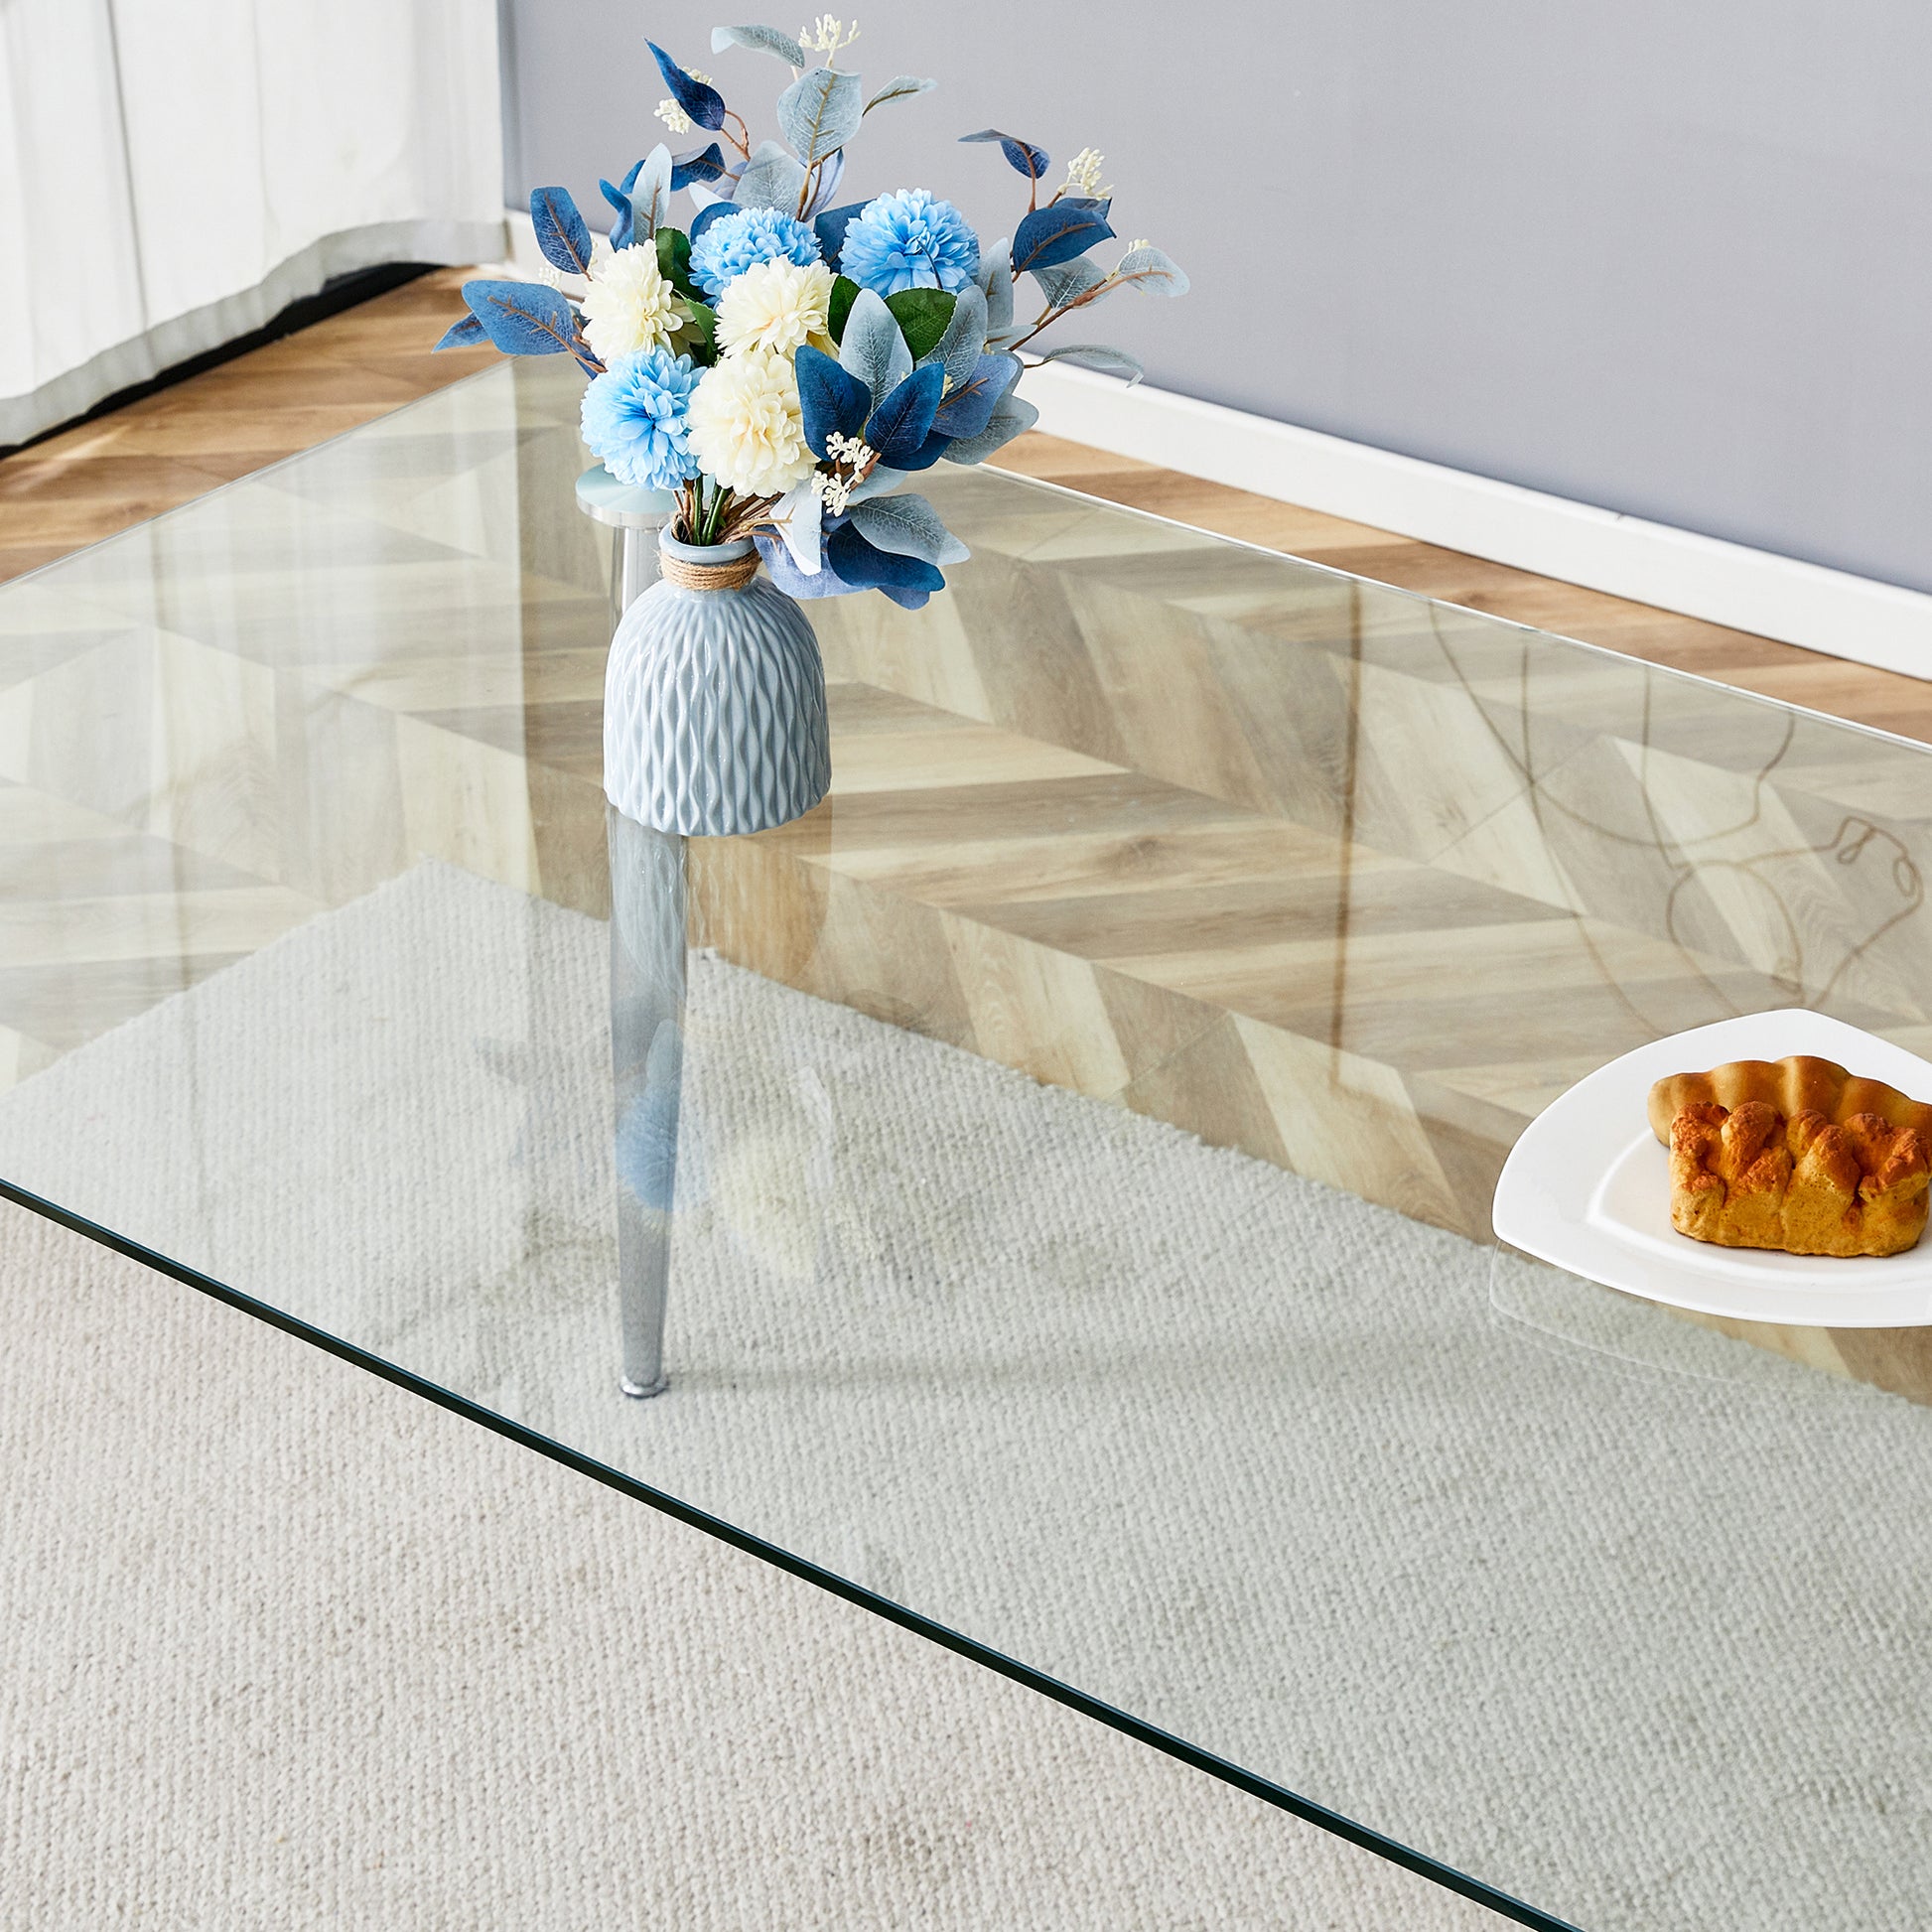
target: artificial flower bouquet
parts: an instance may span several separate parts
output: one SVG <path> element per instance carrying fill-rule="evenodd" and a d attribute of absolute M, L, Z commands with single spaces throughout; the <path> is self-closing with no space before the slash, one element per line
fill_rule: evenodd
<path fill-rule="evenodd" d="M 437 346 L 487 340 L 508 353 L 571 353 L 591 377 L 581 410 L 584 440 L 621 484 L 676 492 L 669 535 L 700 546 L 753 537 L 774 583 L 797 599 L 875 588 L 904 607 L 919 608 L 966 552 L 907 480 L 941 460 L 975 465 L 1028 428 L 1038 412 L 1016 393 L 1026 351 L 1138 377 L 1140 365 L 1125 351 L 1088 343 L 1032 348 L 1045 331 L 1122 287 L 1178 296 L 1186 278 L 1162 250 L 1137 240 L 1109 267 L 1090 252 L 1115 236 L 1098 155 L 1083 150 L 1054 190 L 1041 148 L 993 128 L 961 138 L 997 144 L 1030 191 L 1013 235 L 985 248 L 957 208 L 922 187 L 840 202 L 848 144 L 872 111 L 930 91 L 932 80 L 900 75 L 872 93 L 837 62 L 859 35 L 827 15 L 796 39 L 764 26 L 717 28 L 712 49 L 746 48 L 781 60 L 795 74 L 775 105 L 781 140 L 757 144 L 714 82 L 647 43 L 670 93 L 656 111 L 674 135 L 698 126 L 720 138 L 675 155 L 662 144 L 602 191 L 617 214 L 607 239 L 594 236 L 565 189 L 541 188 L 530 199 L 537 242 L 553 272 L 545 282 L 472 281 L 463 290 L 471 312 Z M 1016 315 L 1016 281 L 1035 283 L 1042 306 L 1030 320 Z M 670 218 L 680 192 L 700 206 L 684 228 Z"/>

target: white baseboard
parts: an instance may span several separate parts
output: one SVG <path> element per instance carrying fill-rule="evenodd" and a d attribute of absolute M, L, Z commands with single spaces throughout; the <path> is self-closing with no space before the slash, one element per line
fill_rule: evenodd
<path fill-rule="evenodd" d="M 1039 408 L 1041 432 L 1550 577 L 1888 670 L 1932 679 L 1932 596 L 1576 502 L 1142 385 L 1057 364 L 1031 368 L 1021 391 Z"/>

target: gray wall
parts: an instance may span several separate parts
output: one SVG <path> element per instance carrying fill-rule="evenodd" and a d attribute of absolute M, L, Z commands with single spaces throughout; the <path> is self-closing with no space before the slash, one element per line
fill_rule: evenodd
<path fill-rule="evenodd" d="M 939 91 L 877 113 L 850 155 L 849 192 L 924 183 L 958 202 L 989 239 L 1013 227 L 1018 183 L 991 148 L 954 148 L 952 137 L 992 122 L 1065 157 L 1085 144 L 1105 150 L 1121 235 L 1152 237 L 1189 269 L 1195 292 L 1179 303 L 1118 295 L 1075 332 L 1136 349 L 1157 385 L 1498 479 L 1932 591 L 1932 9 L 1911 0 L 1245 0 L 1213 7 L 982 0 L 973 6 L 849 1 L 865 33 L 845 63 L 880 80 L 903 70 L 934 75 Z M 713 74 L 759 134 L 785 69 L 752 52 L 708 53 L 715 8 L 678 0 L 506 0 L 508 191 L 562 181 L 590 210 L 599 172 L 615 176 L 662 134 L 650 111 L 663 93 L 643 34 Z"/>

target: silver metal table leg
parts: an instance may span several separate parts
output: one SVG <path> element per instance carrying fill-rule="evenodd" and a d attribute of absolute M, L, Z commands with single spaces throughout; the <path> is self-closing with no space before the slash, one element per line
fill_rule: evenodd
<path fill-rule="evenodd" d="M 620 1291 L 622 1346 L 621 1389 L 629 1397 L 652 1397 L 667 1386 L 662 1357 L 677 1162 L 686 985 L 686 877 L 684 837 L 650 830 L 606 806 L 613 898 L 612 941 L 612 1033 L 615 1076 Z"/>

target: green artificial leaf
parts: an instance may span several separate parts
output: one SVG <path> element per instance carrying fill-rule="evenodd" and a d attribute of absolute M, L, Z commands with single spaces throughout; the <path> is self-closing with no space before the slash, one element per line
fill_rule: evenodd
<path fill-rule="evenodd" d="M 690 276 L 691 244 L 688 235 L 682 230 L 667 226 L 658 227 L 655 238 L 659 272 L 678 294 L 700 305 L 704 300 L 704 291 Z"/>
<path fill-rule="evenodd" d="M 885 297 L 886 305 L 898 324 L 907 348 L 915 362 L 923 358 L 939 344 L 954 313 L 956 298 L 952 293 L 932 288 L 914 287 Z"/>
<path fill-rule="evenodd" d="M 874 108 L 897 99 L 913 97 L 936 87 L 935 80 L 906 75 L 896 77 L 864 104 L 863 113 L 869 114 Z"/>
<path fill-rule="evenodd" d="M 711 365 L 717 360 L 715 312 L 706 304 L 699 300 L 683 299 L 677 305 L 687 318 L 691 326 L 679 332 L 675 345 L 681 352 L 689 354 L 693 362 L 701 366 Z"/>
<path fill-rule="evenodd" d="M 840 275 L 835 278 L 828 305 L 828 332 L 834 343 L 842 343 L 847 319 L 853 304 L 860 292 L 859 285 L 850 278 Z"/>
<path fill-rule="evenodd" d="M 798 41 L 769 26 L 718 26 L 712 33 L 712 52 L 719 53 L 734 45 L 768 53 L 795 69 L 802 69 L 809 66 L 808 57 Z"/>
<path fill-rule="evenodd" d="M 776 108 L 780 129 L 799 161 L 808 169 L 822 162 L 839 149 L 857 132 L 864 114 L 863 86 L 859 75 L 820 66 L 801 75 L 779 98 Z"/>
<path fill-rule="evenodd" d="M 1186 275 L 1163 250 L 1144 244 L 1129 251 L 1116 266 L 1114 276 L 1120 284 L 1133 286 L 1141 291 L 1176 297 L 1187 293 L 1189 285 Z"/>
<path fill-rule="evenodd" d="M 850 504 L 851 520 L 872 544 L 883 551 L 914 557 L 933 566 L 966 562 L 971 552 L 946 529 L 932 505 L 918 493 L 874 496 Z"/>

